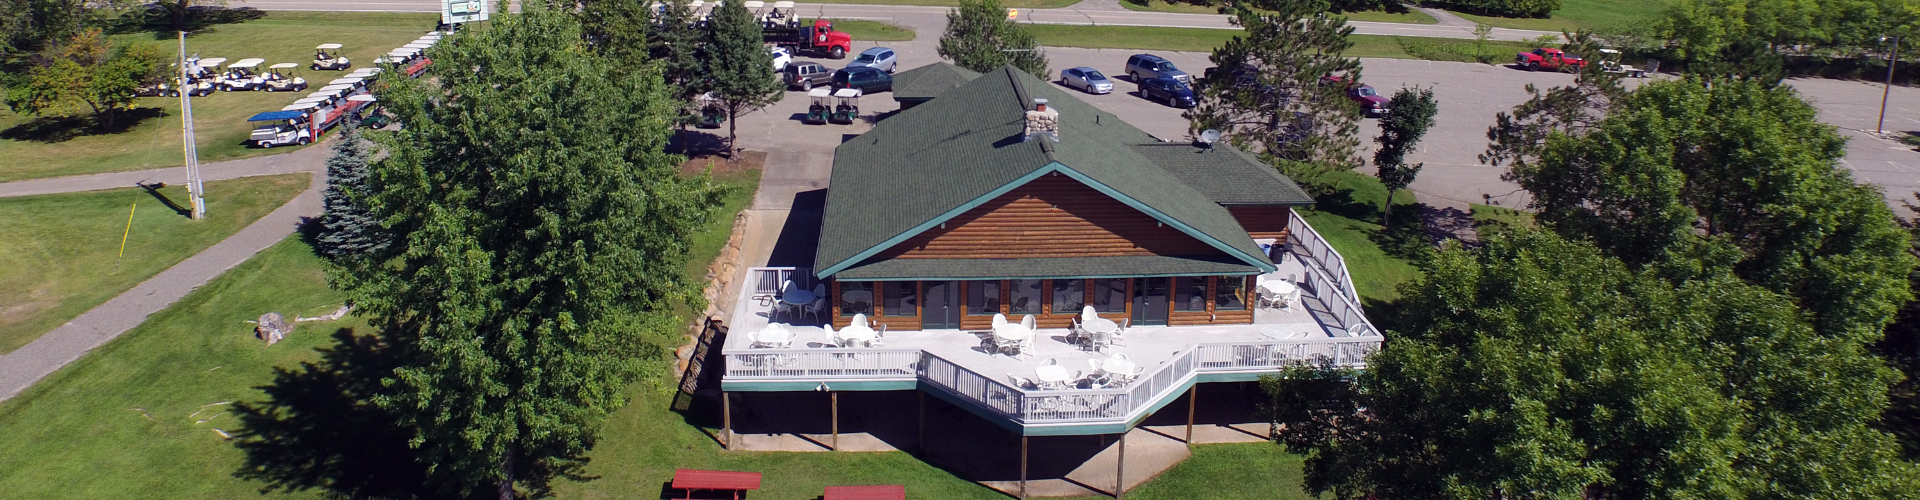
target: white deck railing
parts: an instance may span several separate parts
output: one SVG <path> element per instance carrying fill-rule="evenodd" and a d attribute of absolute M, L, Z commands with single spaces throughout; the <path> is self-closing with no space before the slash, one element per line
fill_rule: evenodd
<path fill-rule="evenodd" d="M 1290 211 L 1288 225 L 1291 246 L 1303 251 L 1297 253 L 1313 260 L 1330 275 L 1330 279 L 1351 302 L 1359 303 L 1359 298 L 1354 288 L 1351 277 L 1343 258 L 1333 247 L 1296 212 Z"/>

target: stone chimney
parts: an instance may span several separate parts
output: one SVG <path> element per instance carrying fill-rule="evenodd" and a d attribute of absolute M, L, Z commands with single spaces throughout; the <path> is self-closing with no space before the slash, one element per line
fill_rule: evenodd
<path fill-rule="evenodd" d="M 1046 99 L 1034 98 L 1035 109 L 1025 113 L 1025 123 L 1024 140 L 1030 141 L 1037 135 L 1045 135 L 1049 140 L 1059 142 L 1059 113 L 1055 110 L 1049 109 Z"/>

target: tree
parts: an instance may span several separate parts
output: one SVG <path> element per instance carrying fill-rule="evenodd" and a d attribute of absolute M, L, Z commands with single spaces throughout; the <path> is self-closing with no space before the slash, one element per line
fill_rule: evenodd
<path fill-rule="evenodd" d="M 1845 155 L 1845 139 L 1817 119 L 1817 110 L 1800 99 L 1793 89 L 1757 82 L 1695 79 L 1650 83 L 1610 105 L 1605 116 L 1590 126 L 1548 136 L 1534 161 L 1513 163 L 1509 176 L 1532 194 L 1538 219 L 1564 235 L 1593 242 L 1606 253 L 1635 265 L 1656 265 L 1683 277 L 1723 266 L 1752 283 L 1798 298 L 1820 332 L 1869 340 L 1879 336 L 1898 308 L 1911 298 L 1906 279 L 1916 260 L 1907 253 L 1908 239 L 1875 187 L 1857 185 L 1838 161 Z"/>
<path fill-rule="evenodd" d="M 399 415 L 437 482 L 469 491 L 481 484 L 510 499 L 519 485 L 535 496 L 547 495 L 553 478 L 577 479 L 604 419 L 626 403 L 626 390 L 647 364 L 669 350 L 679 334 L 670 307 L 698 300 L 697 285 L 683 277 L 691 239 L 705 224 L 718 200 L 709 178 L 678 176 L 680 157 L 663 153 L 677 106 L 655 71 L 620 71 L 585 47 L 578 19 L 538 3 L 527 3 L 522 14 L 498 13 L 485 29 L 461 30 L 435 48 L 436 65 L 472 71 L 450 71 L 432 78 L 386 80 L 374 93 L 406 128 L 376 138 L 388 156 L 373 163 L 366 200 L 396 239 L 380 265 L 350 273 L 337 269 L 329 276 L 373 322 L 401 359 L 375 403 Z"/>
<path fill-rule="evenodd" d="M 197 10 L 227 6 L 227 0 L 156 0 L 144 5 L 151 15 L 159 17 L 163 20 L 168 30 L 173 32 L 188 31 L 192 26 L 194 19 Z"/>
<path fill-rule="evenodd" d="M 324 210 L 316 239 L 319 252 L 337 261 L 359 260 L 384 254 L 391 241 L 365 200 L 370 192 L 367 185 L 368 167 L 372 154 L 366 141 L 359 137 L 356 127 L 349 126 L 342 131 L 333 148 L 333 153 L 326 163 L 328 184 L 322 195 Z"/>
<path fill-rule="evenodd" d="M 629 0 L 582 0 L 578 8 L 578 14 L 587 40 L 599 53 L 615 61 L 620 68 L 636 70 L 650 63 L 650 43 L 648 32 L 654 28 L 654 21 L 648 3 Z"/>
<path fill-rule="evenodd" d="M 726 2 L 713 13 L 711 21 L 712 39 L 708 46 L 706 61 L 712 77 L 711 87 L 714 97 L 728 117 L 728 156 L 739 150 L 737 142 L 737 123 L 740 116 L 779 101 L 784 95 L 785 87 L 772 70 L 771 56 L 764 45 L 761 26 L 741 2 Z"/>
<path fill-rule="evenodd" d="M 708 65 L 702 57 L 711 34 L 696 25 L 696 17 L 686 2 L 666 2 L 657 22 L 653 26 L 652 36 L 648 37 L 648 49 L 652 59 L 657 62 L 670 93 L 678 102 L 685 103 L 708 91 L 710 81 Z M 684 119 L 679 125 L 685 126 Z"/>
<path fill-rule="evenodd" d="M 154 45 L 137 43 L 109 49 L 110 45 L 99 29 L 81 31 L 62 46 L 50 48 L 44 58 L 50 63 L 31 69 L 26 84 L 10 88 L 6 103 L 17 113 L 47 116 L 74 116 L 84 111 L 90 114 L 97 129 L 112 130 L 117 112 L 132 104 L 139 86 L 164 78 L 166 57 Z"/>
<path fill-rule="evenodd" d="M 1425 164 L 1419 163 L 1408 165 L 1405 161 L 1406 155 L 1415 148 L 1428 129 L 1434 125 L 1438 109 L 1436 100 L 1431 89 L 1423 88 L 1410 89 L 1402 88 L 1389 100 L 1387 113 L 1380 119 L 1381 135 L 1375 140 L 1381 147 L 1375 152 L 1374 162 L 1378 171 L 1377 176 L 1389 192 L 1383 207 L 1383 226 L 1391 227 L 1390 219 L 1393 196 L 1397 190 L 1405 188 L 1413 182 Z"/>
<path fill-rule="evenodd" d="M 947 13 L 948 25 L 937 47 L 937 53 L 942 57 L 953 61 L 955 65 L 979 72 L 988 72 L 1006 65 L 1011 65 L 1044 80 L 1049 78 L 1048 61 L 1036 38 L 1022 26 L 1007 16 L 1007 12 L 999 0 L 960 0 L 959 7 Z"/>
<path fill-rule="evenodd" d="M 1234 145 L 1253 152 L 1320 195 L 1330 190 L 1329 173 L 1352 170 L 1361 163 L 1355 155 L 1361 110 L 1344 96 L 1342 85 L 1322 81 L 1323 77 L 1341 75 L 1349 82 L 1360 81 L 1360 61 L 1340 55 L 1353 44 L 1346 38 L 1352 31 L 1343 17 L 1326 15 L 1327 3 L 1322 0 L 1258 0 L 1232 4 L 1233 21 L 1245 31 L 1213 51 L 1211 59 L 1223 74 L 1201 81 L 1198 106 L 1186 113 L 1192 132 L 1217 129 Z"/>
<path fill-rule="evenodd" d="M 1638 271 L 1584 243 L 1542 231 L 1518 229 L 1491 234 L 1482 250 L 1446 250 L 1428 264 L 1426 275 L 1403 289 L 1403 330 L 1396 330 L 1391 348 L 1372 355 L 1365 372 L 1314 371 L 1266 381 L 1285 446 L 1307 455 L 1306 490 L 1342 498 L 1899 498 L 1918 488 L 1915 465 L 1899 460 L 1893 438 L 1870 427 L 1886 404 L 1885 388 L 1896 376 L 1854 340 L 1818 334 L 1788 298 L 1722 273 L 1674 283 L 1654 270 Z M 1323 388 L 1337 380 L 1353 380 L 1350 392 Z"/>
<path fill-rule="evenodd" d="M 90 8 L 85 0 L 0 0 L 0 63 L 12 65 L 16 56 L 27 55 L 68 40 L 98 18 L 98 10 Z"/>

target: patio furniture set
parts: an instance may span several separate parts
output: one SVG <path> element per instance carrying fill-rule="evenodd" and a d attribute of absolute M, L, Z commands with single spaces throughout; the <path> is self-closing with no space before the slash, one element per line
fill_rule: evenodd
<path fill-rule="evenodd" d="M 779 314 L 785 311 L 789 324 L 795 317 L 803 314 L 821 321 L 822 315 L 830 313 L 831 309 L 828 304 L 826 285 L 822 283 L 816 283 L 811 289 L 801 288 L 791 280 L 786 280 L 782 285 L 778 295 L 758 295 L 754 298 L 762 301 L 762 305 L 778 306 L 769 313 L 769 321 L 778 321 Z"/>
<path fill-rule="evenodd" d="M 836 331 L 830 323 L 820 326 L 827 334 L 832 343 L 831 347 L 845 348 L 856 347 L 883 347 L 886 325 L 882 324 L 876 329 L 871 326 L 864 314 L 856 314 L 849 325 Z M 747 333 L 751 348 L 790 348 L 797 335 L 792 325 L 780 323 L 769 323 L 764 329 Z"/>
<path fill-rule="evenodd" d="M 1115 353 L 1109 359 L 1091 358 L 1087 360 L 1090 370 L 1085 372 L 1074 370 L 1070 372 L 1054 358 L 1045 358 L 1034 370 L 1034 379 L 1029 379 L 1008 373 L 1009 383 L 1022 390 L 1063 390 L 1077 388 L 1109 388 L 1122 387 L 1136 379 L 1145 372 L 1145 367 L 1137 365 L 1124 353 Z"/>
<path fill-rule="evenodd" d="M 1261 308 L 1288 308 L 1299 301 L 1301 296 L 1301 288 L 1289 280 L 1275 280 L 1261 280 L 1258 285 L 1259 293 L 1257 306 Z"/>

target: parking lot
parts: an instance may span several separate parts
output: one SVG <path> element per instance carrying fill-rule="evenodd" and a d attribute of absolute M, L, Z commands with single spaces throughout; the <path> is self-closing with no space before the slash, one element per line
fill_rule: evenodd
<path fill-rule="evenodd" d="M 1481 164 L 1477 158 L 1487 144 L 1486 133 L 1498 112 L 1507 111 L 1527 98 L 1523 88 L 1530 83 L 1542 88 L 1572 83 L 1573 75 L 1547 72 L 1531 73 L 1506 66 L 1393 59 L 1364 59 L 1363 80 L 1385 94 L 1406 86 L 1433 87 L 1441 105 L 1438 122 L 1409 160 L 1427 163 L 1413 189 L 1425 203 L 1441 208 L 1468 209 L 1467 204 L 1489 200 L 1504 207 L 1525 206 L 1525 192 L 1499 178 L 1504 169 Z M 1813 79 L 1789 82 L 1821 110 L 1821 119 L 1837 126 L 1850 138 L 1848 157 L 1843 161 L 1859 180 L 1882 186 L 1892 204 L 1911 199 L 1920 188 L 1920 151 L 1872 135 L 1880 101 L 1881 86 L 1865 82 Z M 776 153 L 807 153 L 820 163 L 812 166 L 779 165 L 780 154 L 770 158 L 767 175 L 772 182 L 789 176 L 814 188 L 825 186 L 833 146 L 864 131 L 871 125 L 803 125 L 799 120 L 809 103 L 805 93 L 790 90 L 782 102 L 741 120 L 742 146 Z M 1182 111 L 1136 97 L 1134 83 L 1119 78 L 1127 56 L 1141 51 L 1108 49 L 1046 48 L 1055 80 L 1060 69 L 1081 66 L 1096 68 L 1116 80 L 1114 94 L 1078 96 L 1159 138 L 1185 141 L 1189 132 Z M 1894 132 L 1920 130 L 1920 90 L 1896 86 L 1888 105 L 1887 131 Z M 920 35 L 915 41 L 883 43 L 899 52 L 902 70 L 939 61 L 935 48 L 939 27 L 918 27 Z M 1155 52 L 1196 76 L 1210 66 L 1205 53 Z M 889 93 L 879 93 L 861 100 L 863 115 L 874 116 L 897 110 Z M 1370 118 L 1361 127 L 1363 148 L 1370 148 L 1378 130 Z M 803 58 L 834 68 L 845 66 L 846 60 Z M 882 44 L 855 41 L 855 52 Z M 1647 80 L 1629 80 L 1631 86 Z"/>

